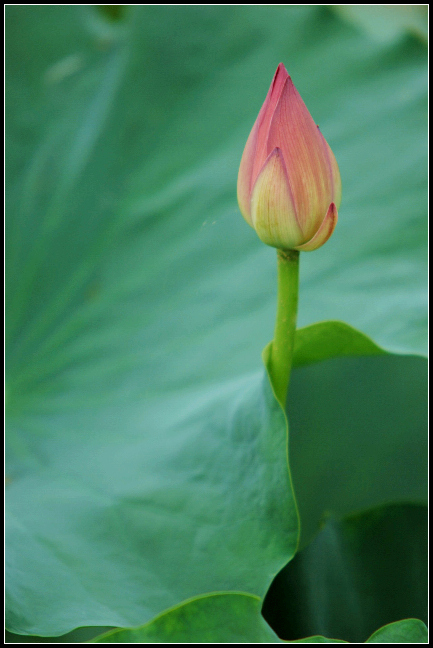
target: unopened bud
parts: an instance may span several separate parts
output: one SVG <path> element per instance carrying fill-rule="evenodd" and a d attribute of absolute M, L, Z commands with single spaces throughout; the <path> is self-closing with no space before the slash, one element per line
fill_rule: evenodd
<path fill-rule="evenodd" d="M 241 212 L 246 221 L 254 228 L 262 241 L 276 248 L 309 251 L 316 249 L 325 243 L 331 235 L 337 222 L 337 213 L 341 200 L 341 179 L 337 163 L 331 150 L 302 100 L 284 66 L 279 64 L 267 96 L 247 141 L 241 161 L 238 178 L 238 200 Z"/>

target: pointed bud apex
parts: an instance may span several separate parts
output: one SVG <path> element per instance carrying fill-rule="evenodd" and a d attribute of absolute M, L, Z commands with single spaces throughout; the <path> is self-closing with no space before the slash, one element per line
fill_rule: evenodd
<path fill-rule="evenodd" d="M 245 219 L 256 231 L 262 241 L 277 248 L 308 251 L 316 249 L 325 243 L 331 235 L 337 221 L 337 210 L 341 201 L 341 181 L 338 166 L 332 151 L 311 116 L 291 80 L 283 64 L 279 64 L 267 96 L 247 141 L 241 161 L 238 178 L 238 200 L 241 212 Z"/>

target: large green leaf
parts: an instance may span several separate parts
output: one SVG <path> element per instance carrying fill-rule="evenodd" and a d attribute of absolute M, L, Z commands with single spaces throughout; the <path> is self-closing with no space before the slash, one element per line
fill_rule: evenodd
<path fill-rule="evenodd" d="M 284 415 L 273 396 L 267 378 L 260 373 L 211 390 L 184 389 L 178 394 L 154 396 L 152 407 L 147 403 L 144 422 L 140 406 L 106 407 L 106 418 L 100 420 L 88 409 L 92 434 L 82 418 L 71 415 L 60 436 L 56 424 L 43 414 L 32 428 L 40 454 L 34 454 L 38 469 L 25 462 L 24 446 L 17 444 L 10 472 L 18 475 L 9 483 L 8 510 L 9 628 L 32 634 L 59 634 L 79 625 L 133 626 L 174 604 L 204 592 L 232 590 L 240 583 L 245 590 L 263 597 L 275 573 L 295 551 L 298 531 L 296 510 L 291 491 L 286 455 L 286 428 Z M 12 439 L 23 441 L 18 423 Z"/>
<path fill-rule="evenodd" d="M 376 509 L 338 521 L 331 519 L 311 544 L 299 553 L 289 565 L 277 576 L 264 601 L 263 614 L 280 637 L 291 640 L 315 634 L 347 640 L 352 643 L 365 642 L 377 628 L 401 619 L 414 618 L 427 622 L 428 610 L 427 571 L 428 528 L 427 507 L 411 505 L 395 505 Z M 395 631 L 394 637 L 405 636 L 405 625 Z M 417 625 L 408 631 L 408 638 L 414 635 L 412 630 L 420 631 Z M 386 631 L 381 629 L 377 636 L 386 635 Z"/>
<path fill-rule="evenodd" d="M 338 516 L 390 502 L 428 502 L 428 419 L 427 361 L 423 358 L 388 356 L 367 358 L 341 358 L 299 368 L 293 372 L 288 399 L 288 410 L 290 425 L 290 462 L 293 482 L 301 520 L 301 545 L 307 544 L 315 534 L 324 512 L 331 512 Z"/>
<path fill-rule="evenodd" d="M 425 134 L 426 54 L 424 44 L 411 37 L 380 45 L 341 21 L 325 8 L 302 6 L 141 6 L 127 8 L 119 21 L 108 20 L 92 6 L 15 6 L 7 6 L 7 290 L 8 524 L 12 541 L 8 553 L 8 623 L 11 631 L 56 635 L 83 624 L 137 625 L 186 598 L 222 588 L 262 594 L 271 576 L 294 551 L 296 523 L 286 462 L 285 420 L 271 395 L 260 361 L 260 352 L 272 333 L 275 296 L 275 252 L 261 244 L 239 215 L 234 194 L 241 152 L 277 64 L 282 59 L 336 154 L 343 176 L 344 200 L 337 229 L 330 242 L 313 255 L 302 255 L 300 325 L 335 318 L 355 327 L 386 351 L 420 353 L 425 343 Z M 322 345 L 304 346 L 304 359 L 324 358 Z M 360 352 L 358 343 L 346 346 L 344 354 Z"/>

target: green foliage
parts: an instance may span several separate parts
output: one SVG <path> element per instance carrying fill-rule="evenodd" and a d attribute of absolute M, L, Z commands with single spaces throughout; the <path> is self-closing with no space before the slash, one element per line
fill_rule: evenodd
<path fill-rule="evenodd" d="M 274 636 L 258 615 L 258 597 L 263 598 L 274 576 L 295 553 L 298 523 L 287 460 L 286 420 L 271 392 L 259 353 L 272 336 L 276 296 L 275 251 L 263 245 L 241 218 L 236 205 L 236 175 L 243 147 L 279 61 L 283 61 L 339 161 L 343 182 L 343 201 L 335 234 L 320 251 L 302 254 L 299 323 L 290 403 L 292 476 L 308 540 L 326 508 L 342 515 L 360 506 L 425 497 L 423 360 L 385 354 L 424 354 L 426 325 L 426 55 L 424 41 L 397 29 L 386 42 L 376 40 L 323 6 L 227 6 L 142 5 L 129 7 L 77 5 L 10 5 L 6 7 L 7 353 L 7 623 L 9 630 L 26 635 L 59 635 L 83 626 L 159 627 L 176 616 L 173 632 L 183 632 L 180 616 L 192 606 L 218 606 L 220 618 L 233 619 L 235 636 L 267 642 Z M 355 373 L 359 400 L 349 443 L 345 441 Z M 405 621 L 399 629 L 411 637 L 418 624 Z M 334 433 L 332 445 L 325 449 L 326 434 Z M 363 425 L 366 447 L 359 447 Z"/>
<path fill-rule="evenodd" d="M 331 358 L 350 356 L 360 356 L 381 355 L 386 352 L 373 342 L 370 338 L 343 322 L 333 321 L 327 321 L 310 325 L 297 330 L 293 362 L 294 367 L 302 366 Z"/>
<path fill-rule="evenodd" d="M 8 504 L 8 553 L 11 569 L 9 592 L 11 622 L 14 628 L 38 634 L 42 625 L 48 635 L 69 631 L 72 617 L 77 625 L 133 626 L 146 614 L 150 619 L 162 610 L 201 592 L 240 589 L 263 597 L 273 576 L 295 552 L 298 532 L 296 511 L 291 491 L 286 454 L 286 428 L 283 414 L 271 391 L 268 381 L 260 372 L 211 390 L 184 389 L 179 393 L 155 395 L 153 408 L 147 405 L 145 426 L 141 421 L 141 410 L 129 405 L 122 413 L 106 405 L 106 420 L 92 423 L 92 437 L 74 415 L 61 436 L 56 429 L 44 429 L 43 453 L 46 465 L 37 470 L 27 464 L 18 478 L 10 480 Z M 32 626 L 24 626 L 27 611 L 33 609 Z M 34 596 L 44 596 L 41 607 L 34 610 Z M 42 428 L 33 428 L 34 435 L 42 437 Z M 164 436 L 159 432 L 162 419 L 165 423 Z M 21 439 L 18 426 L 12 430 Z M 114 586 L 107 588 L 107 576 Z M 52 611 L 46 619 L 46 608 Z"/>
<path fill-rule="evenodd" d="M 164 613 L 144 626 L 134 629 L 116 630 L 100 636 L 90 642 L 99 643 L 276 643 L 281 642 L 260 615 L 261 602 L 260 598 L 240 593 L 228 593 L 217 593 L 184 603 Z"/>
<path fill-rule="evenodd" d="M 96 5 L 95 7 L 97 11 L 98 11 L 109 20 L 116 22 L 122 20 L 125 16 L 127 9 L 127 5 Z"/>
<path fill-rule="evenodd" d="M 263 615 L 279 636 L 287 640 L 299 639 L 313 633 L 347 640 L 351 643 L 364 643 L 375 629 L 385 624 L 407 617 L 416 617 L 426 621 L 428 613 L 427 572 L 428 519 L 426 506 L 394 505 L 351 516 L 340 522 L 330 519 L 314 541 L 296 556 L 278 576 L 271 587 L 264 602 Z"/>
<path fill-rule="evenodd" d="M 385 355 L 371 358 L 342 358 L 300 368 L 293 372 L 287 408 L 290 424 L 290 462 L 292 477 L 301 519 L 301 545 L 308 543 L 316 532 L 324 513 L 331 512 L 337 516 L 391 502 L 427 502 L 428 494 L 427 380 L 427 364 L 422 358 Z"/>
<path fill-rule="evenodd" d="M 25 636 L 25 643 L 83 643 L 112 629 L 109 627 L 80 627 L 64 635 L 51 637 L 45 636 L 41 637 L 36 635 L 32 636 Z M 6 630 L 5 637 L 5 643 L 23 643 L 23 635 L 15 634 Z"/>
<path fill-rule="evenodd" d="M 424 623 L 417 619 L 406 619 L 389 624 L 379 629 L 368 639 L 366 643 L 428 643 L 428 636 L 427 629 Z"/>

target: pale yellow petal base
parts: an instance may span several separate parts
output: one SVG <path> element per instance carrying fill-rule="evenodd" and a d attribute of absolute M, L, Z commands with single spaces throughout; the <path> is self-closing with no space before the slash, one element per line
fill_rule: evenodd
<path fill-rule="evenodd" d="M 259 174 L 253 189 L 251 205 L 251 214 L 254 227 L 260 239 L 265 243 L 271 246 L 282 249 L 292 249 L 302 241 L 303 235 L 298 223 L 283 158 L 280 149 L 276 148 L 268 157 Z"/>

